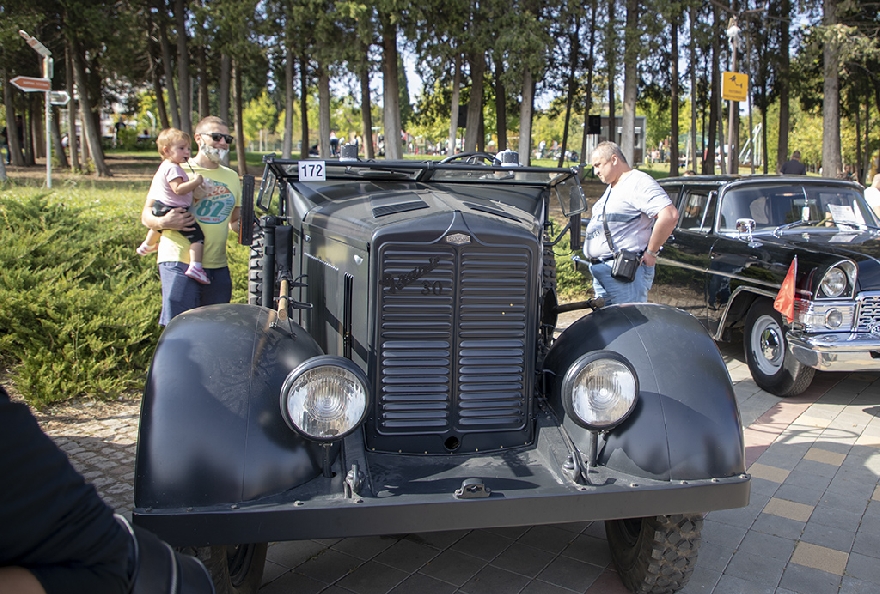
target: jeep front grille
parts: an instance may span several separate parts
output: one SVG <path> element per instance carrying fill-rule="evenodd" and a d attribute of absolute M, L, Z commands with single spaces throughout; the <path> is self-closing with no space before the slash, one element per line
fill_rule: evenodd
<path fill-rule="evenodd" d="M 473 245 L 463 247 L 392 245 L 382 247 L 380 265 L 377 395 L 375 427 L 383 435 L 441 434 L 461 436 L 473 432 L 521 431 L 526 425 L 532 379 L 527 357 L 532 357 L 534 334 L 528 323 L 536 315 L 528 312 L 532 270 L 530 251 L 521 247 L 498 248 Z M 519 435 L 515 443 L 523 443 Z"/>
<path fill-rule="evenodd" d="M 863 294 L 857 295 L 857 302 L 858 306 L 857 310 L 856 327 L 856 332 L 869 332 L 876 328 L 880 327 L 880 294 Z"/>

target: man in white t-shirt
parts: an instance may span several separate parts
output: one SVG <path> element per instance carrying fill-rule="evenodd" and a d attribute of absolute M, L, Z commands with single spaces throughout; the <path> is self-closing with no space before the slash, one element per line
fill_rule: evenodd
<path fill-rule="evenodd" d="M 614 304 L 647 302 L 647 294 L 653 282 L 656 260 L 663 245 L 676 225 L 678 212 L 666 193 L 649 174 L 630 168 L 618 145 L 607 141 L 599 144 L 592 153 L 591 161 L 594 173 L 608 186 L 599 201 L 593 206 L 592 215 L 587 227 L 584 253 L 590 263 L 596 297 L 604 297 L 606 301 Z M 611 276 L 614 255 L 606 237 L 605 228 L 606 221 L 615 253 L 621 249 L 641 253 L 641 260 L 634 282 L 621 281 Z"/>
<path fill-rule="evenodd" d="M 880 217 L 880 172 L 873 177 L 872 185 L 865 189 L 864 194 L 866 200 L 876 216 Z"/>

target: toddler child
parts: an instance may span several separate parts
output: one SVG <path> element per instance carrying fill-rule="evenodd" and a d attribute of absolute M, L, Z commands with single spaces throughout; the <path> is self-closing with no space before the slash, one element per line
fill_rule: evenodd
<path fill-rule="evenodd" d="M 187 162 L 190 156 L 191 139 L 187 133 L 175 128 L 167 128 L 160 133 L 157 139 L 158 152 L 164 159 L 153 178 L 147 198 L 147 202 L 154 216 L 161 217 L 175 208 L 189 208 L 193 202 L 193 190 L 202 184 L 203 177 L 197 174 L 193 179 L 189 179 L 181 164 Z M 211 284 L 201 264 L 204 245 L 204 234 L 198 224 L 194 222 L 194 230 L 179 232 L 190 241 L 190 263 L 185 275 L 202 284 Z M 145 255 L 157 251 L 161 232 L 150 229 L 144 241 L 137 249 L 138 255 Z"/>

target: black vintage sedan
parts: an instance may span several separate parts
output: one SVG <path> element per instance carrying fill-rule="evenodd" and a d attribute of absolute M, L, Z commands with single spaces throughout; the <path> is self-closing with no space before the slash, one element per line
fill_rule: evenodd
<path fill-rule="evenodd" d="M 877 219 L 865 201 L 862 188 L 857 183 L 805 176 L 689 176 L 665 179 L 660 182 L 680 212 L 679 222 L 660 255 L 650 301 L 674 305 L 697 316 L 716 340 L 738 339 L 741 333 L 748 365 L 758 387 L 783 397 L 801 393 L 810 385 L 815 371 L 880 371 L 880 230 Z M 773 307 L 789 269 L 794 274 L 793 320 L 783 315 Z"/>

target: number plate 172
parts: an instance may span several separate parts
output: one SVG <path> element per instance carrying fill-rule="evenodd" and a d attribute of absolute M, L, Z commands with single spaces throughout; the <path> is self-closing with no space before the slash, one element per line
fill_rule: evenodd
<path fill-rule="evenodd" d="M 298 165 L 299 181 L 326 181 L 326 167 L 324 161 L 299 161 Z"/>

